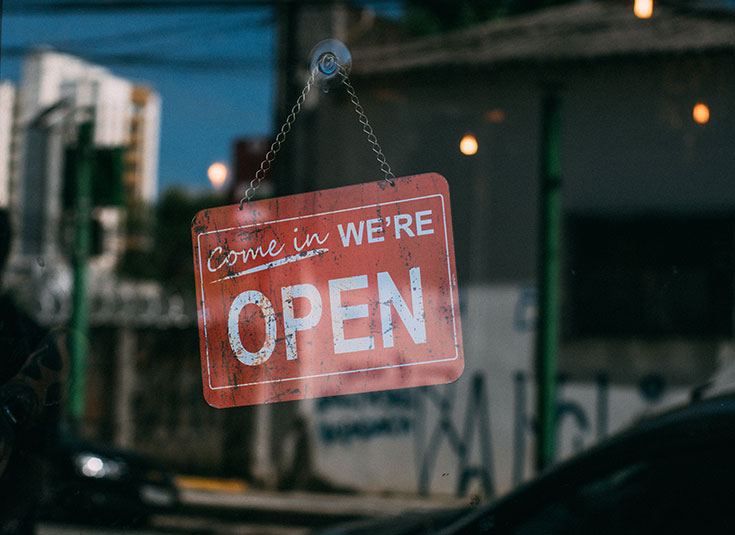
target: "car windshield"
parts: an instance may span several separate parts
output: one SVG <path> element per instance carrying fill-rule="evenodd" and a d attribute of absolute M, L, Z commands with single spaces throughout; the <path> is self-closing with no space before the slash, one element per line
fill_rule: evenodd
<path fill-rule="evenodd" d="M 728 392 L 735 368 L 735 159 L 728 148 L 735 134 L 735 3 L 731 0 L 423 1 L 77 0 L 5 0 L 0 31 L 0 533 L 137 532 L 162 533 L 369 533 L 388 528 L 397 533 L 448 533 L 482 511 L 481 533 L 534 496 L 534 514 L 512 527 L 522 533 L 587 530 L 595 514 L 640 519 L 641 497 L 656 492 L 657 514 L 668 517 L 683 506 L 672 481 L 676 469 L 691 482 L 710 452 L 728 449 L 720 418 L 735 418 L 730 400 L 691 419 L 703 443 L 694 444 L 679 427 L 666 437 L 673 449 L 659 462 L 636 452 L 606 472 L 604 443 L 631 427 L 644 430 L 627 451 L 646 452 L 650 427 L 637 425 L 664 411 Z M 719 518 L 723 484 L 700 484 L 708 516 Z M 589 479 L 551 470 L 592 451 Z M 624 528 L 632 532 L 677 524 L 649 521 Z"/>

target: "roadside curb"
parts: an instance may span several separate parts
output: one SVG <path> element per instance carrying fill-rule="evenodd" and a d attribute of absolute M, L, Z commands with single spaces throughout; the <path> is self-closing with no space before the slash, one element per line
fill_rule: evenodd
<path fill-rule="evenodd" d="M 271 520 L 285 524 L 318 526 L 343 521 L 393 516 L 410 511 L 416 512 L 469 507 L 468 499 L 459 499 L 446 497 L 388 496 L 365 494 L 329 494 L 301 491 L 278 492 L 251 488 L 246 483 L 236 480 L 223 480 L 204 478 L 185 478 L 181 480 L 180 495 L 182 508 L 203 515 L 234 518 L 245 517 L 266 521 Z"/>
<path fill-rule="evenodd" d="M 192 491 L 203 491 L 233 493 L 239 493 L 247 491 L 250 487 L 244 480 L 236 479 L 216 478 L 200 476 L 182 475 L 178 475 L 174 477 L 175 485 L 183 492 Z"/>

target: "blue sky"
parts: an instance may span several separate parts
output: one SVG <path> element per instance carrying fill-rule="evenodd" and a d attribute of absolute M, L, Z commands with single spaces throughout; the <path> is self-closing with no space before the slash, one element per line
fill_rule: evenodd
<path fill-rule="evenodd" d="M 163 12 L 144 12 L 64 15 L 20 14 L 10 11 L 9 6 L 22 5 L 21 0 L 5 1 L 2 25 L 3 52 L 0 65 L 0 78 L 17 82 L 20 77 L 22 58 L 11 52 L 20 47 L 48 45 L 87 57 L 101 57 L 100 62 L 117 75 L 149 83 L 162 95 L 162 110 L 159 185 L 161 191 L 174 185 L 183 185 L 191 189 L 209 188 L 206 170 L 213 161 L 229 162 L 232 140 L 238 137 L 256 135 L 271 136 L 273 117 L 275 30 L 270 10 L 261 8 L 224 12 L 197 10 L 179 13 Z M 127 53 L 142 54 L 151 59 L 170 58 L 171 63 L 163 67 L 136 63 L 127 65 L 119 61 L 106 62 L 103 58 Z M 235 60 L 213 68 L 189 68 L 177 66 L 177 60 L 192 58 L 229 58 Z"/>
<path fill-rule="evenodd" d="M 214 161 L 230 162 L 232 141 L 236 138 L 250 136 L 273 136 L 275 118 L 273 108 L 275 89 L 275 27 L 273 10 L 261 7 L 257 8 L 115 11 L 106 15 L 98 11 L 51 14 L 23 11 L 26 0 L 0 0 L 3 9 L 0 66 L 0 78 L 18 82 L 20 75 L 22 58 L 17 53 L 18 49 L 46 45 L 93 60 L 121 76 L 148 83 L 161 94 L 162 114 L 159 177 L 159 191 L 179 184 L 193 190 L 210 188 L 205 171 Z M 376 9 L 390 16 L 399 16 L 398 2 L 377 2 Z M 149 62 L 135 61 L 128 64 L 119 60 L 122 54 L 143 55 Z M 203 58 L 208 66 L 187 67 L 181 64 L 191 58 Z M 304 50 L 304 62 L 308 61 L 309 50 Z M 168 60 L 161 66 L 160 59 Z M 217 62 L 212 69 L 211 60 Z"/>

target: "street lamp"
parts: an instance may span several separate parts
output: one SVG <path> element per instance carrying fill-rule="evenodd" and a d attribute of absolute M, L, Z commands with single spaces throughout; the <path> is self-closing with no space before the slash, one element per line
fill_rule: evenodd
<path fill-rule="evenodd" d="M 459 146 L 461 152 L 465 155 L 470 156 L 476 154 L 478 150 L 478 142 L 474 135 L 468 132 L 462 139 Z"/>
<path fill-rule="evenodd" d="M 216 162 L 209 166 L 207 173 L 209 179 L 214 188 L 218 189 L 222 187 L 227 177 L 228 171 L 227 167 L 222 163 Z"/>
<path fill-rule="evenodd" d="M 707 105 L 703 103 L 698 103 L 694 106 L 692 114 L 694 121 L 700 124 L 705 124 L 709 121 L 710 117 L 710 111 Z"/>
<path fill-rule="evenodd" d="M 642 19 L 646 19 L 652 17 L 653 5 L 653 0 L 635 0 L 634 7 L 634 12 L 637 17 Z"/>
<path fill-rule="evenodd" d="M 88 355 L 89 311 L 88 286 L 88 263 L 91 252 L 92 231 L 91 226 L 92 189 L 94 158 L 94 131 L 95 115 L 92 105 L 79 105 L 68 99 L 62 99 L 41 111 L 27 124 L 26 173 L 23 187 L 25 199 L 35 199 L 39 189 L 45 193 L 41 196 L 51 198 L 52 184 L 61 189 L 62 174 L 62 141 L 60 132 L 50 130 L 53 125 L 59 125 L 63 128 L 71 122 L 74 126 L 76 145 L 72 154 L 74 173 L 73 205 L 74 213 L 74 247 L 72 259 L 73 277 L 70 341 L 71 364 L 68 411 L 73 423 L 78 424 L 83 418 L 85 406 L 85 385 Z M 34 237 L 39 242 L 34 246 L 41 258 L 47 243 L 53 243 L 58 237 L 58 229 L 50 227 L 39 237 Z M 40 209 L 51 215 L 50 220 L 55 222 L 57 213 L 61 208 L 48 201 Z M 23 208 L 23 222 L 36 215 L 27 203 Z M 43 163 L 47 158 L 53 162 L 49 165 Z"/>

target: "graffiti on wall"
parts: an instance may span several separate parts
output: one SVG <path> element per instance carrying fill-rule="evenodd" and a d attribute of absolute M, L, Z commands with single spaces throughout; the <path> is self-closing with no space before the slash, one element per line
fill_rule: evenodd
<path fill-rule="evenodd" d="M 450 452 L 456 468 L 456 496 L 465 496 L 478 485 L 485 497 L 495 496 L 496 484 L 488 384 L 485 372 L 477 372 L 469 378 L 469 388 L 460 389 L 455 385 L 389 391 L 318 399 L 316 406 L 315 429 L 318 441 L 325 446 L 349 447 L 357 442 L 402 437 L 413 441 L 417 476 L 416 490 L 425 495 L 432 492 L 432 482 L 440 469 L 439 456 Z M 565 433 L 565 441 L 571 443 L 571 453 L 579 451 L 591 442 L 603 439 L 610 432 L 610 382 L 606 374 L 599 374 L 591 386 L 594 391 L 594 404 L 584 403 L 576 399 L 571 389 L 575 385 L 565 375 L 558 378 L 556 419 L 557 445 L 561 442 L 562 428 Z M 514 486 L 523 480 L 535 432 L 534 409 L 528 402 L 534 387 L 531 374 L 525 371 L 516 371 L 513 377 L 513 396 L 512 479 Z M 645 408 L 659 402 L 667 387 L 662 377 L 651 375 L 643 378 L 638 385 L 638 397 Z M 556 451 L 557 458 L 562 457 L 562 451 Z"/>
<path fill-rule="evenodd" d="M 412 390 L 391 390 L 354 395 L 319 398 L 316 402 L 316 411 L 319 422 L 316 429 L 319 441 L 328 446 L 334 444 L 348 445 L 357 440 L 369 440 L 375 437 L 409 435 L 414 428 L 415 400 Z M 350 415 L 340 418 L 336 421 L 328 421 L 319 417 L 335 411 Z"/>
<path fill-rule="evenodd" d="M 429 431 L 429 439 L 417 453 L 420 465 L 418 487 L 419 493 L 426 495 L 430 492 L 430 484 L 440 447 L 446 441 L 456 459 L 458 479 L 456 492 L 458 496 L 466 495 L 472 481 L 478 480 L 485 495 L 489 497 L 494 495 L 493 465 L 490 432 L 489 406 L 484 374 L 476 373 L 472 377 L 463 419 L 457 419 L 452 397 L 446 394 L 442 395 L 437 389 L 424 389 L 420 394 L 433 410 L 438 411 L 439 417 L 432 430 L 426 429 L 425 417 L 420 419 L 416 435 L 420 444 L 424 444 L 422 437 L 425 431 Z M 451 389 L 453 394 L 457 389 Z"/>

